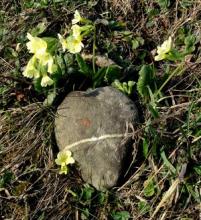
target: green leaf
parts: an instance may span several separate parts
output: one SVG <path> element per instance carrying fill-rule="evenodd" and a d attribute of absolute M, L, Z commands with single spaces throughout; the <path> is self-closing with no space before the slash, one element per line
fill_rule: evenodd
<path fill-rule="evenodd" d="M 82 200 L 87 201 L 88 201 L 92 199 L 92 195 L 95 191 L 95 189 L 87 184 L 86 184 L 83 190 L 82 191 Z"/>
<path fill-rule="evenodd" d="M 104 192 L 100 192 L 98 196 L 98 201 L 100 205 L 104 205 L 106 200 L 107 200 L 107 194 Z"/>
<path fill-rule="evenodd" d="M 100 86 L 104 79 L 107 69 L 107 67 L 103 67 L 99 69 L 98 70 L 95 74 L 94 72 L 94 75 L 92 76 L 93 86 L 94 88 Z"/>
<path fill-rule="evenodd" d="M 47 28 L 48 23 L 46 18 L 44 18 L 42 22 L 38 23 L 38 25 L 36 27 L 32 28 L 30 32 L 32 36 L 37 36 L 45 31 Z"/>
<path fill-rule="evenodd" d="M 190 195 L 192 195 L 196 202 L 200 204 L 201 202 L 200 194 L 199 190 L 200 189 L 188 183 L 184 183 Z"/>
<path fill-rule="evenodd" d="M 197 166 L 193 167 L 193 168 L 197 174 L 201 176 L 201 165 L 199 166 Z"/>
<path fill-rule="evenodd" d="M 131 44 L 132 42 L 132 50 L 135 50 L 140 46 L 144 45 L 144 39 L 141 37 L 137 37 L 133 39 L 132 38 Z"/>
<path fill-rule="evenodd" d="M 191 0 L 183 0 L 179 1 L 179 2 L 182 8 L 183 7 L 185 9 L 189 8 L 190 6 L 191 8 L 194 2 Z"/>
<path fill-rule="evenodd" d="M 109 84 L 110 84 L 116 79 L 120 78 L 121 76 L 121 70 L 118 66 L 114 65 L 109 65 L 111 66 L 105 67 L 105 69 L 104 80 Z"/>
<path fill-rule="evenodd" d="M 153 118 L 157 119 L 155 118 L 159 118 L 159 113 L 156 108 L 156 107 L 151 104 L 150 105 L 149 103 L 148 108 L 151 113 L 152 117 L 153 115 Z"/>
<path fill-rule="evenodd" d="M 11 59 L 15 59 L 16 60 L 18 56 L 18 54 L 14 49 L 10 47 L 6 47 L 4 51 L 4 56 L 7 58 Z"/>
<path fill-rule="evenodd" d="M 155 188 L 154 181 L 152 180 L 147 180 L 144 184 L 145 186 L 143 192 L 145 197 L 152 197 L 155 193 Z"/>
<path fill-rule="evenodd" d="M 64 75 L 67 71 L 66 64 L 65 66 L 65 61 L 62 55 L 61 54 L 54 57 L 57 59 L 55 59 L 58 66 L 58 72 L 62 75 Z"/>
<path fill-rule="evenodd" d="M 172 48 L 170 52 L 166 55 L 166 58 L 171 61 L 182 61 L 184 58 L 184 54 L 175 49 Z"/>
<path fill-rule="evenodd" d="M 88 220 L 90 215 L 90 213 L 88 209 L 89 208 L 86 208 L 82 210 L 81 215 L 81 220 Z"/>
<path fill-rule="evenodd" d="M 172 173 L 176 174 L 176 170 L 172 164 L 171 164 L 166 156 L 164 151 L 162 151 L 161 154 L 161 156 L 165 165 L 169 168 L 169 171 L 170 169 Z"/>
<path fill-rule="evenodd" d="M 51 92 L 48 92 L 47 98 L 44 100 L 43 105 L 47 106 L 51 106 L 53 103 L 56 97 L 56 95 L 57 95 L 55 90 Z"/>
<path fill-rule="evenodd" d="M 43 213 L 38 217 L 38 220 L 45 220 L 45 212 L 41 212 Z"/>
<path fill-rule="evenodd" d="M 132 40 L 132 50 L 133 50 L 137 49 L 140 45 L 139 41 L 138 41 L 136 38 Z"/>
<path fill-rule="evenodd" d="M 191 54 L 195 49 L 196 37 L 194 35 L 190 35 L 186 37 L 184 41 L 185 45 L 185 49 L 184 53 L 187 54 Z"/>
<path fill-rule="evenodd" d="M 121 21 L 116 21 L 112 20 L 111 22 L 110 20 L 108 25 L 110 29 L 114 31 L 114 30 L 121 31 L 119 30 L 124 30 L 126 25 L 127 24 Z"/>
<path fill-rule="evenodd" d="M 125 211 L 120 211 L 118 212 L 113 212 L 112 215 L 113 220 L 127 220 L 131 217 L 130 216 L 129 212 Z"/>
<path fill-rule="evenodd" d="M 141 215 L 143 215 L 150 211 L 151 208 L 149 204 L 145 201 L 139 201 L 138 204 L 138 208 L 140 212 Z"/>
<path fill-rule="evenodd" d="M 143 138 L 143 154 L 146 159 L 148 155 L 149 145 L 146 138 Z"/>
<path fill-rule="evenodd" d="M 76 59 L 80 69 L 80 72 L 86 76 L 87 77 L 91 78 L 93 74 L 93 72 L 91 68 L 87 64 L 80 54 L 76 54 Z"/>
<path fill-rule="evenodd" d="M 147 8 L 147 13 L 149 18 L 153 18 L 154 17 L 160 14 L 160 10 L 155 8 Z M 152 19 L 150 19 L 150 20 L 151 20 Z"/>
<path fill-rule="evenodd" d="M 14 180 L 14 174 L 13 173 L 9 171 L 5 171 L 5 173 L 1 176 L 0 177 L 0 188 L 2 188 L 6 187 L 6 185 L 11 183 L 12 180 Z"/>
<path fill-rule="evenodd" d="M 70 67 L 74 65 L 74 61 L 73 54 L 67 53 L 65 53 L 64 56 L 63 56 L 66 67 Z"/>
<path fill-rule="evenodd" d="M 137 90 L 141 97 L 147 97 L 149 94 L 148 88 L 147 88 L 152 82 L 154 74 L 154 70 L 152 66 L 150 65 L 143 65 L 139 72 L 139 78 L 137 84 Z"/>
<path fill-rule="evenodd" d="M 42 37 L 44 38 L 41 38 L 47 42 L 47 50 L 49 53 L 54 54 L 57 48 L 58 44 L 58 40 L 56 38 L 50 37 Z"/>
<path fill-rule="evenodd" d="M 37 92 L 41 92 L 43 89 L 43 87 L 41 85 L 41 77 L 39 78 L 34 79 L 33 83 L 34 87 L 34 88 Z"/>
<path fill-rule="evenodd" d="M 167 9 L 170 5 L 170 0 L 157 0 L 158 3 L 162 10 L 163 9 Z"/>

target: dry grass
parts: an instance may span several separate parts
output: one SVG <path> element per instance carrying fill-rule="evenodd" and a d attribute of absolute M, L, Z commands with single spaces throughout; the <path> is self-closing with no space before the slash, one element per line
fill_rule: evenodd
<path fill-rule="evenodd" d="M 32 219 L 38 218 L 43 212 L 47 213 L 46 217 L 51 216 L 52 218 L 61 219 L 63 215 L 64 210 L 72 212 L 69 205 L 66 205 L 66 200 L 69 195 L 68 190 L 70 189 L 69 184 L 75 186 L 79 184 L 79 176 L 66 179 L 58 175 L 58 171 L 55 167 L 54 160 L 54 150 L 53 133 L 54 113 L 49 109 L 44 108 L 41 103 L 34 103 L 21 108 L 9 109 L 1 112 L 0 120 L 1 122 L 1 132 L 0 143 L 1 149 L 0 154 L 1 160 L 0 165 L 1 169 L 0 171 L 1 177 L 6 171 L 12 173 L 12 177 L 6 185 L 1 190 L 0 200 L 4 202 L 3 209 L 1 209 L 1 216 L 3 217 L 15 219 L 22 219 L 22 216 Z M 77 175 L 75 171 L 73 175 Z"/>
<path fill-rule="evenodd" d="M 104 0 L 104 1 L 106 5 L 111 7 L 113 11 L 117 14 L 123 14 L 125 16 L 129 14 L 130 13 L 134 12 L 133 8 L 133 4 L 131 0 Z"/>

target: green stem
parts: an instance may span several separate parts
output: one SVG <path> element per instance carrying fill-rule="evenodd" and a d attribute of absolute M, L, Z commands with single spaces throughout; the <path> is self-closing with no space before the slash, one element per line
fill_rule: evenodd
<path fill-rule="evenodd" d="M 156 96 L 160 93 L 165 86 L 171 79 L 174 75 L 178 73 L 179 70 L 183 64 L 182 62 L 169 76 L 158 90 L 156 94 Z M 185 70 L 185 69 L 184 67 L 181 71 L 180 69 L 180 73 L 184 72 Z"/>
<path fill-rule="evenodd" d="M 95 74 L 96 73 L 95 64 L 95 59 L 96 45 L 96 28 L 94 25 L 94 29 L 93 42 L 93 61 L 92 59 L 93 65 L 93 73 Z"/>

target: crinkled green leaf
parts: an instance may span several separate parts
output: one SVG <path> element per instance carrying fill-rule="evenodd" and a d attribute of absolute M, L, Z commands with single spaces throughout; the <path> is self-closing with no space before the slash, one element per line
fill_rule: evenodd
<path fill-rule="evenodd" d="M 37 36 L 45 31 L 47 28 L 48 23 L 46 18 L 44 18 L 42 22 L 38 23 L 36 27 L 32 28 L 30 32 L 32 36 L 36 37 Z"/>
<path fill-rule="evenodd" d="M 152 197 L 155 193 L 155 188 L 154 181 L 152 180 L 147 180 L 147 184 L 146 182 L 145 185 L 143 192 L 145 197 Z"/>
<path fill-rule="evenodd" d="M 185 54 L 189 54 L 193 52 L 195 49 L 196 37 L 194 35 L 190 35 L 186 37 L 184 41 L 185 45 Z"/>
<path fill-rule="evenodd" d="M 138 204 L 138 208 L 140 212 L 141 215 L 143 215 L 150 211 L 151 208 L 149 204 L 147 203 L 149 202 L 143 201 L 139 201 Z"/>
<path fill-rule="evenodd" d="M 76 59 L 80 69 L 80 72 L 86 76 L 87 77 L 91 78 L 93 73 L 92 69 L 90 67 L 85 61 L 80 54 L 76 54 Z"/>
<path fill-rule="evenodd" d="M 137 90 L 141 97 L 147 97 L 149 94 L 148 87 L 152 82 L 154 75 L 154 70 L 152 66 L 150 65 L 143 65 L 139 72 L 139 78 L 137 84 Z"/>
<path fill-rule="evenodd" d="M 46 98 L 43 103 L 45 106 L 51 106 L 53 103 L 56 97 L 56 95 L 57 95 L 55 90 L 51 92 L 48 92 L 48 94 Z"/>
<path fill-rule="evenodd" d="M 127 220 L 131 217 L 130 216 L 129 212 L 125 211 L 120 211 L 118 212 L 113 212 L 112 215 L 113 220 Z"/>

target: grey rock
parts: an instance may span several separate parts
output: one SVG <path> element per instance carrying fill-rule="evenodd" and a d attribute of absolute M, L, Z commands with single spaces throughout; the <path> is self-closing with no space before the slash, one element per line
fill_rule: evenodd
<path fill-rule="evenodd" d="M 125 95 L 113 87 L 103 87 L 87 92 L 72 92 L 67 95 L 59 107 L 58 106 L 55 122 L 55 135 L 58 147 L 61 151 L 67 149 L 71 151 L 81 170 L 82 178 L 99 190 L 107 189 L 116 185 L 122 173 L 122 167 L 125 160 L 129 138 L 125 138 L 125 134 L 128 123 L 135 124 L 138 120 L 138 112 L 134 103 Z"/>

